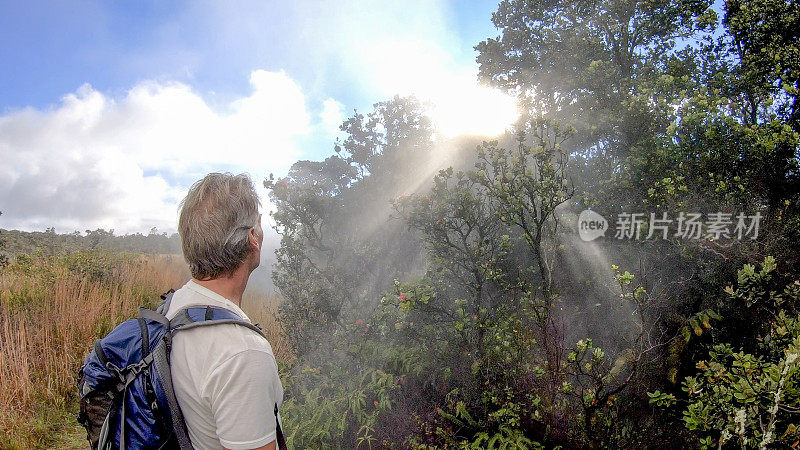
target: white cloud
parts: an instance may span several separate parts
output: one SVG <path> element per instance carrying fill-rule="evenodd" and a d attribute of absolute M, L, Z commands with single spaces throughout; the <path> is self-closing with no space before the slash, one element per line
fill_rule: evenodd
<path fill-rule="evenodd" d="M 286 73 L 259 71 L 251 73 L 251 95 L 232 101 L 224 111 L 213 110 L 201 96 L 184 84 L 145 82 L 134 87 L 121 99 L 110 98 L 86 85 L 64 97 L 58 106 L 43 110 L 30 108 L 0 116 L 0 208 L 3 212 L 0 222 L 2 228 L 41 229 L 54 225 L 59 232 L 99 227 L 112 228 L 119 232 L 145 232 L 153 226 L 165 231 L 175 229 L 178 203 L 191 183 L 210 170 L 248 171 L 257 185 L 270 172 L 283 173 L 300 154 L 294 143 L 296 137 L 309 133 L 309 119 L 302 90 Z"/>
<path fill-rule="evenodd" d="M 25 109 L 0 116 L 0 228 L 38 229 L 55 225 L 59 231 L 100 227 L 121 231 L 174 230 L 177 203 L 190 183 L 211 170 L 249 171 L 257 185 L 270 172 L 282 175 L 296 159 L 310 156 L 299 151 L 297 143 L 332 137 L 349 109 L 391 98 L 394 94 L 414 94 L 434 104 L 433 117 L 446 136 L 465 132 L 496 133 L 509 123 L 514 111 L 508 98 L 477 85 L 471 41 L 463 46 L 453 21 L 452 3 L 442 0 L 367 1 L 359 0 L 299 0 L 278 5 L 253 0 L 234 5 L 224 2 L 195 2 L 142 38 L 142 46 L 131 52 L 109 44 L 109 61 L 132 73 L 151 73 L 159 79 L 180 77 L 192 84 L 202 85 L 203 73 L 219 80 L 267 63 L 286 68 L 302 78 L 305 92 L 283 72 L 254 71 L 250 76 L 251 92 L 220 107 L 211 104 L 188 85 L 161 81 L 139 83 L 121 97 L 110 97 L 87 85 L 63 97 L 60 103 L 48 109 Z M 229 99 L 238 87 L 220 86 L 220 98 Z M 306 110 L 306 103 L 316 106 L 313 121 Z M 347 100 L 346 108 L 331 97 Z M 322 134 L 310 131 L 311 122 Z"/>
<path fill-rule="evenodd" d="M 514 100 L 499 92 L 478 85 L 473 47 L 477 42 L 463 42 L 454 9 L 466 7 L 456 2 L 441 0 L 297 0 L 278 4 L 248 0 L 242 2 L 196 2 L 178 19 L 199 35 L 196 40 L 167 39 L 169 49 L 160 51 L 159 55 L 186 54 L 186 42 L 202 42 L 202 52 L 209 51 L 235 65 L 251 63 L 256 59 L 279 60 L 309 81 L 309 94 L 316 102 L 334 96 L 339 99 L 348 98 L 346 112 L 355 107 L 363 109 L 375 102 L 391 99 L 394 95 L 415 95 L 434 104 L 433 117 L 443 134 L 451 136 L 461 133 L 493 134 L 501 132 L 517 118 Z M 350 104 L 355 98 L 368 104 Z M 230 48 L 247 49 L 239 52 L 230 52 Z M 484 20 L 489 23 L 488 12 Z"/>
<path fill-rule="evenodd" d="M 320 114 L 321 124 L 322 130 L 331 136 L 335 136 L 339 134 L 340 130 L 339 128 L 345 119 L 344 116 L 344 105 L 332 98 L 328 98 L 323 103 L 323 108 Z"/>

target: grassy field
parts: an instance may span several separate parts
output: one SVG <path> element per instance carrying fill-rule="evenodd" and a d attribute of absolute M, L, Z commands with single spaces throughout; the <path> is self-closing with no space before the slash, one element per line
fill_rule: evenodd
<path fill-rule="evenodd" d="M 66 253 L 55 257 L 38 254 L 18 256 L 8 267 L 0 270 L 0 449 L 53 448 L 86 448 L 85 431 L 76 423 L 77 403 L 75 381 L 77 371 L 95 339 L 104 335 L 120 322 L 135 315 L 140 306 L 153 307 L 160 294 L 171 288 L 177 289 L 190 278 L 187 268 L 180 255 L 145 255 L 99 251 Z M 283 339 L 275 314 L 277 298 L 248 292 L 243 300 L 243 308 L 253 321 L 262 325 L 279 360 L 289 358 L 289 347 Z"/>

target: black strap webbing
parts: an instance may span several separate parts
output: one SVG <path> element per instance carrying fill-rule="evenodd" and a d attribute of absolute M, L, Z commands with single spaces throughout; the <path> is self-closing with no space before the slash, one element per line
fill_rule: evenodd
<path fill-rule="evenodd" d="M 107 364 L 108 360 L 104 352 L 101 343 L 101 339 L 100 341 L 99 339 L 95 341 L 94 348 L 95 353 L 97 357 L 101 364 L 105 367 Z"/>
<path fill-rule="evenodd" d="M 142 358 L 146 357 L 150 352 L 150 344 L 149 333 L 147 325 L 145 319 L 140 316 L 137 320 L 140 327 L 141 334 L 141 338 Z"/>
<path fill-rule="evenodd" d="M 169 320 L 161 314 L 155 311 L 153 311 L 143 307 L 139 308 L 139 317 L 145 319 L 153 321 L 160 323 L 166 327 L 170 326 L 169 325 Z"/>
<path fill-rule="evenodd" d="M 278 449 L 283 450 L 287 449 L 285 438 L 283 434 L 278 414 L 278 406 L 276 402 L 274 409 L 274 411 L 276 418 L 276 430 Z"/>

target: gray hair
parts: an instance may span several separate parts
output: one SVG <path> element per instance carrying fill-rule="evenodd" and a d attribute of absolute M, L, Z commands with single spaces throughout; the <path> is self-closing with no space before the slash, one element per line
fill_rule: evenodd
<path fill-rule="evenodd" d="M 260 201 L 249 175 L 243 173 L 235 176 L 229 173 L 210 173 L 191 187 L 187 195 L 180 203 L 180 214 L 178 228 L 181 238 L 184 257 L 190 267 L 192 276 L 197 279 L 212 279 L 234 272 L 246 258 L 250 250 L 248 235 L 250 228 L 254 228 L 259 220 L 259 211 Z"/>

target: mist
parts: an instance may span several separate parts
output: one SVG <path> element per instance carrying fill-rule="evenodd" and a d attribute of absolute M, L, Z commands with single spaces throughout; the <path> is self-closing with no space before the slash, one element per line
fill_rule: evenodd
<path fill-rule="evenodd" d="M 107 67 L 108 48 L 139 49 L 140 36 L 154 48 L 122 66 L 127 86 L 113 85 L 94 64 L 92 84 L 63 87 L 61 103 L 10 105 L 0 115 L 0 151 L 8 156 L 0 191 L 7 226 L 45 232 L 0 231 L 0 325 L 2 361 L 15 361 L 4 380 L 25 377 L 25 384 L 5 383 L 9 407 L 0 411 L 0 430 L 16 430 L 25 419 L 28 435 L 17 441 L 0 436 L 0 447 L 59 441 L 42 439 L 41 420 L 31 405 L 54 405 L 52 417 L 65 417 L 77 394 L 67 369 L 83 345 L 109 326 L 106 297 L 120 298 L 113 317 L 121 319 L 158 288 L 189 278 L 179 260 L 180 238 L 157 230 L 173 230 L 176 207 L 191 183 L 212 171 L 248 172 L 261 198 L 264 236 L 259 265 L 248 279 L 247 313 L 263 324 L 274 351 L 285 396 L 280 411 L 289 448 L 353 449 L 704 448 L 794 448 L 800 441 L 800 223 L 800 11 L 794 2 L 757 0 L 668 2 L 503 0 L 492 6 L 454 2 L 302 2 L 289 4 L 164 6 L 153 30 L 127 29 L 134 40 L 93 49 Z M 62 341 L 61 328 L 68 328 L 71 291 L 90 294 L 96 313 L 81 318 L 81 329 Z M 112 11 L 121 26 L 128 24 L 127 10 Z M 85 55 L 65 52 L 68 69 Z M 29 60 L 7 54 L 10 68 Z M 62 236 L 54 230 L 97 228 Z M 145 227 L 152 233 L 116 235 Z M 145 72 L 148 62 L 165 68 Z M 4 422 L 8 410 L 18 422 Z"/>
<path fill-rule="evenodd" d="M 482 113 L 507 118 L 503 130 L 453 126 L 460 116 L 451 112 L 448 123 L 424 96 L 396 96 L 345 118 L 329 157 L 295 162 L 286 176 L 263 180 L 276 210 L 272 216 L 281 239 L 274 262 L 273 283 L 281 297 L 280 318 L 297 359 L 287 371 L 287 413 L 303 429 L 324 430 L 325 437 L 299 431 L 292 442 L 301 446 L 469 448 L 653 448 L 722 445 L 735 434 L 742 445 L 764 445 L 779 420 L 765 419 L 756 398 L 776 398 L 775 383 L 757 393 L 738 389 L 755 369 L 739 369 L 754 358 L 769 362 L 756 377 L 768 377 L 769 369 L 791 373 L 793 344 L 771 337 L 792 327 L 780 317 L 797 314 L 795 280 L 796 228 L 783 218 L 797 216 L 798 123 L 786 113 L 796 107 L 789 98 L 747 88 L 752 61 L 737 53 L 747 33 L 720 19 L 710 3 L 686 8 L 680 17 L 637 4 L 634 20 L 612 2 L 600 5 L 600 15 L 573 5 L 503 1 L 492 19 L 500 34 L 476 44 L 479 82 L 515 99 L 515 115 L 492 111 L 499 103 L 481 102 Z M 474 91 L 462 90 L 464 104 L 480 102 Z M 740 106 L 764 100 L 760 112 Z M 714 36 L 724 36 L 715 47 L 704 44 Z M 782 304 L 782 289 L 794 300 Z M 725 9 L 726 18 L 741 11 Z"/>

